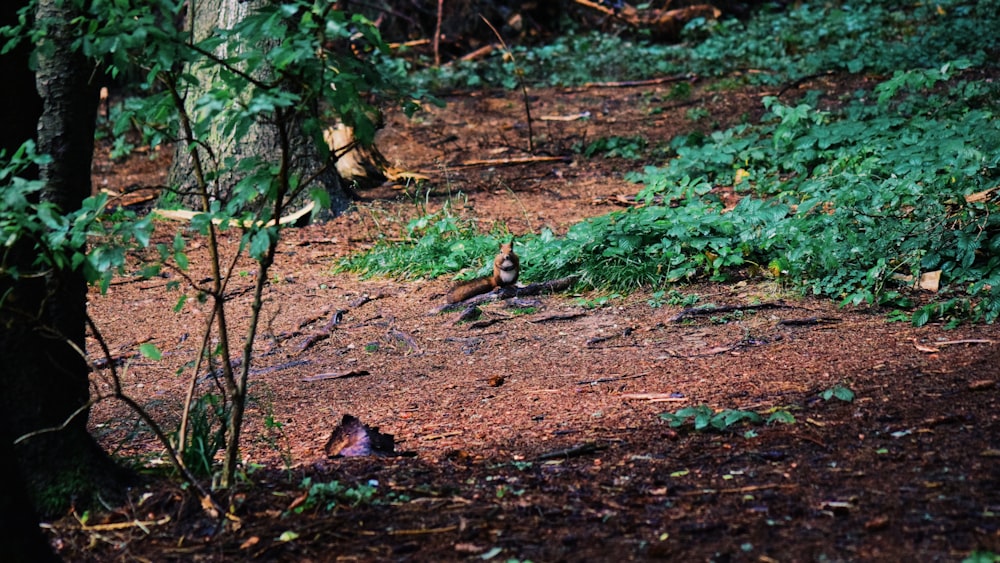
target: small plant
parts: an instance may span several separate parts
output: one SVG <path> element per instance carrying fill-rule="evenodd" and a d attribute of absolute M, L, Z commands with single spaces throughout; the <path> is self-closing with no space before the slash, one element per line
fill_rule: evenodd
<path fill-rule="evenodd" d="M 997 554 L 991 551 L 981 551 L 977 550 L 972 552 L 967 557 L 962 560 L 962 563 L 995 563 L 1000 562 L 1000 554 Z"/>
<path fill-rule="evenodd" d="M 613 136 L 599 138 L 583 148 L 577 147 L 588 159 L 596 154 L 602 154 L 606 157 L 611 158 L 623 158 L 633 160 L 641 159 L 648 143 L 644 137 L 639 136 L 627 137 Z"/>
<path fill-rule="evenodd" d="M 591 299 L 579 298 L 575 300 L 577 304 L 585 309 L 596 309 L 608 306 L 613 300 L 622 298 L 620 294 L 615 293 L 613 294 L 597 296 Z"/>
<path fill-rule="evenodd" d="M 371 504 L 374 500 L 378 490 L 378 483 L 374 481 L 349 487 L 342 485 L 339 481 L 319 482 L 313 482 L 312 478 L 306 476 L 301 483 L 301 487 L 306 490 L 305 499 L 292 510 L 296 513 L 301 513 L 308 510 L 321 509 L 327 512 L 331 511 L 339 505 L 357 506 Z"/>
<path fill-rule="evenodd" d="M 662 413 L 659 417 L 669 423 L 671 427 L 681 427 L 690 421 L 695 431 L 704 431 L 709 430 L 720 431 L 727 431 L 738 425 L 745 424 L 795 423 L 795 418 L 785 409 L 775 409 L 766 420 L 758 413 L 751 411 L 728 409 L 717 412 L 706 405 L 701 405 L 694 407 L 685 407 L 673 413 Z"/>
<path fill-rule="evenodd" d="M 672 86 L 667 96 L 668 99 L 673 100 L 686 100 L 691 97 L 692 87 L 690 82 L 684 81 L 676 83 Z"/>
<path fill-rule="evenodd" d="M 406 279 L 422 277 L 434 277 L 463 270 L 476 263 L 480 266 L 466 272 L 463 277 L 468 279 L 490 275 L 492 271 L 492 259 L 500 242 L 510 240 L 510 233 L 499 227 L 489 234 L 477 234 L 473 222 L 452 214 L 450 207 L 446 205 L 442 210 L 413 219 L 406 225 L 407 243 L 379 242 L 370 251 L 345 258 L 335 268 L 335 272 L 355 272 L 366 278 L 377 276 L 393 275 Z"/>
<path fill-rule="evenodd" d="M 855 395 L 853 391 L 848 388 L 841 385 L 835 385 L 835 386 L 822 392 L 820 396 L 824 401 L 828 401 L 833 398 L 835 398 L 848 403 L 853 402 Z"/>
<path fill-rule="evenodd" d="M 670 291 L 661 290 L 654 292 L 648 301 L 647 301 L 652 308 L 659 308 L 666 304 L 673 306 L 685 307 L 689 307 L 700 301 L 701 297 L 696 294 L 687 294 L 675 289 L 668 290 Z"/>
<path fill-rule="evenodd" d="M 224 425 L 219 423 L 226 419 L 227 414 L 219 396 L 213 393 L 206 393 L 197 398 L 192 404 L 187 418 L 188 422 L 185 442 L 181 450 L 182 459 L 187 467 L 196 475 L 204 477 L 213 475 L 215 468 L 215 454 L 224 447 L 225 441 Z"/>
<path fill-rule="evenodd" d="M 533 314 L 538 311 L 538 307 L 534 306 L 526 306 L 522 307 L 514 307 L 506 310 L 512 315 L 515 316 L 520 316 Z"/>
<path fill-rule="evenodd" d="M 691 108 L 686 111 L 685 116 L 688 120 L 696 122 L 708 117 L 712 114 L 705 108 L 701 107 L 694 107 L 696 108 Z"/>

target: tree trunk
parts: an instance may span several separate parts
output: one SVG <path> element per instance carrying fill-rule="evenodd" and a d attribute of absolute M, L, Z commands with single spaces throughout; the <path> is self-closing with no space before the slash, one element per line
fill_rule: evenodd
<path fill-rule="evenodd" d="M 0 466 L 0 545 L 4 546 L 8 558 L 13 561 L 37 561 L 44 562 L 57 561 L 37 524 L 38 520 L 30 500 L 26 493 L 25 482 L 18 463 L 9 462 L 14 458 L 13 441 L 15 437 L 11 435 L 7 411 L 5 407 L 0 414 L 0 459 L 6 460 Z M 9 156 L 26 140 L 34 138 L 38 117 L 41 112 L 41 101 L 35 89 L 34 75 L 29 68 L 30 45 L 24 45 L 0 57 L 0 75 L 5 77 L 6 85 L 0 92 L 0 109 L 5 128 L 0 131 L 0 148 Z M 0 16 L 0 26 L 17 24 L 17 11 L 24 5 L 20 2 L 9 2 L 4 4 Z M 0 375 L 0 387 L 5 377 L 9 373 Z M 6 364 L 4 356 L 0 355 L 0 362 Z"/>
<path fill-rule="evenodd" d="M 329 196 L 330 203 L 329 216 L 338 215 L 349 207 L 352 195 L 345 188 L 334 166 L 327 166 L 309 139 L 295 123 L 292 128 L 291 138 L 293 142 L 291 164 L 292 174 L 309 179 L 319 172 L 314 181 L 322 186 Z M 218 151 L 211 160 L 218 163 L 231 159 L 236 163 L 251 157 L 273 157 L 281 152 L 276 126 L 268 123 L 257 123 L 239 138 L 227 137 L 216 128 L 213 133 L 214 138 L 205 140 L 207 145 Z M 230 29 L 255 8 L 260 6 L 267 0 L 200 0 L 191 4 L 193 12 L 187 22 L 189 30 L 193 26 L 193 40 L 197 42 L 209 36 L 217 29 Z M 189 146 L 183 142 L 178 142 L 169 175 L 168 184 L 179 191 L 182 204 L 189 209 L 202 210 L 202 202 L 196 188 Z M 233 186 L 241 178 L 230 171 L 218 179 L 212 187 L 211 198 L 228 202 Z M 218 71 L 211 66 L 187 69 L 203 84 L 209 85 L 217 80 Z M 184 93 L 189 112 L 193 103 L 204 91 L 191 90 Z M 289 203 L 289 212 L 307 205 L 306 193 L 300 199 Z M 220 50 L 238 48 L 231 45 L 223 45 Z M 227 52 L 218 52 L 217 55 L 226 56 Z M 255 47 L 266 49 L 267 45 Z"/>
<path fill-rule="evenodd" d="M 38 430 L 66 425 L 62 430 L 40 434 L 20 442 L 15 449 L 18 464 L 27 481 L 27 492 L 42 515 L 62 513 L 73 504 L 90 505 L 99 493 L 106 499 L 115 497 L 116 480 L 124 476 L 87 431 L 89 384 L 87 362 L 75 351 L 85 349 L 86 284 L 80 273 L 51 271 L 42 275 L 0 280 L 5 299 L 0 310 L 0 322 L 5 329 L 0 337 L 0 407 L 7 433 L 15 439 Z M 51 30 L 45 38 L 54 48 L 39 55 L 36 85 L 44 103 L 37 134 L 38 151 L 52 156 L 52 162 L 40 169 L 40 178 L 47 183 L 41 197 L 58 204 L 62 210 L 79 209 L 81 201 L 91 193 L 90 172 L 98 91 L 87 83 L 93 66 L 71 48 L 67 28 Z M 7 258 L 24 273 L 32 270 L 35 254 L 31 241 L 23 241 Z M 67 22 L 72 19 L 59 0 L 40 0 L 35 17 Z M 3 112 L 24 112 L 23 106 L 7 104 Z"/>

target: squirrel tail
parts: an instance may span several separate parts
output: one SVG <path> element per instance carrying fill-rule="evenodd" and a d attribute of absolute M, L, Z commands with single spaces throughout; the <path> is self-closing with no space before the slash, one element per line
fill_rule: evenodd
<path fill-rule="evenodd" d="M 487 293 L 493 290 L 496 286 L 492 277 L 484 277 L 460 283 L 453 287 L 447 294 L 446 299 L 448 303 L 457 303 L 478 295 Z"/>

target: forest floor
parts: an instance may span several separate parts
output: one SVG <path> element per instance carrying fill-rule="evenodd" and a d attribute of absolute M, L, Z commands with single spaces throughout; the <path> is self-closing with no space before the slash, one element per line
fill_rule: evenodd
<path fill-rule="evenodd" d="M 132 491 L 127 505 L 91 515 L 83 526 L 75 513 L 45 525 L 60 555 L 72 561 L 442 561 L 453 560 L 610 561 L 657 559 L 684 561 L 957 561 L 977 549 L 1000 553 L 1000 328 L 995 326 L 921 327 L 888 322 L 884 311 L 838 307 L 835 302 L 800 296 L 774 280 L 752 276 L 726 284 L 681 285 L 675 289 L 702 304 L 775 306 L 677 318 L 681 305 L 651 306 L 649 291 L 611 299 L 596 293 L 543 295 L 529 310 L 497 302 L 483 306 L 483 323 L 457 323 L 458 313 L 436 313 L 451 280 L 360 280 L 353 275 L 331 273 L 338 259 L 400 233 L 407 220 L 438 209 L 450 198 L 454 212 L 489 226 L 501 221 L 516 235 L 550 228 L 558 234 L 585 217 L 611 212 L 639 190 L 623 174 L 664 160 L 656 151 L 679 132 L 723 128 L 760 117 L 765 89 L 727 89 L 695 81 L 689 100 L 671 100 L 672 82 L 631 87 L 609 86 L 531 92 L 536 154 L 560 158 L 516 164 L 474 162 L 526 157 L 527 129 L 521 95 L 510 92 L 456 93 L 411 120 L 393 114 L 378 143 L 394 166 L 430 177 L 421 187 L 385 186 L 364 193 L 355 210 L 329 222 L 286 231 L 267 292 L 258 354 L 253 363 L 241 485 L 224 498 L 235 516 L 220 532 L 176 480 L 168 479 L 161 447 L 133 413 L 115 401 L 101 401 L 90 414 L 93 432 L 122 463 L 141 464 L 152 478 Z M 91 293 L 89 310 L 121 365 L 123 388 L 167 428 L 175 427 L 208 308 L 192 299 L 174 313 L 179 293 L 167 290 L 168 279 L 121 278 L 105 294 Z M 168 161 L 160 152 L 113 163 L 102 146 L 95 162 L 95 186 L 119 192 L 162 185 Z M 736 426 L 720 432 L 671 427 L 659 414 L 702 405 L 718 410 L 788 411 L 796 422 Z M 323 447 L 345 413 L 392 436 L 401 455 L 328 458 Z M 598 138 L 638 136 L 648 139 L 647 155 L 638 159 L 586 157 L 579 150 Z M 836 105 L 842 93 L 870 86 L 860 79 L 830 76 L 779 93 L 787 104 L 807 88 L 825 91 L 825 104 Z M 234 334 L 245 327 L 254 270 L 249 263 L 231 283 Z M 194 280 L 204 273 L 205 244 L 187 233 Z M 137 354 L 139 343 L 154 343 L 164 354 L 156 363 Z M 183 225 L 161 222 L 155 238 L 168 243 Z M 839 385 L 854 391 L 853 402 L 821 396 Z M 93 374 L 93 393 L 108 392 L 107 369 Z M 238 234 L 224 235 L 226 252 L 233 252 Z"/>

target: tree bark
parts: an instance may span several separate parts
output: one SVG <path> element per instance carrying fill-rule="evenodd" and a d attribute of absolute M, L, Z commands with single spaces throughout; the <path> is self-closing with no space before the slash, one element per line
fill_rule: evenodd
<path fill-rule="evenodd" d="M 14 457 L 13 439 L 6 409 L 0 412 L 0 459 L 6 460 L 0 466 L 0 545 L 4 546 L 8 558 L 13 561 L 57 561 L 37 524 L 37 515 L 26 492 L 25 481 L 18 464 L 10 462 Z M 30 46 L 24 45 L 0 57 L 0 76 L 5 76 L 6 84 L 0 91 L 0 109 L 5 128 L 0 131 L 0 148 L 9 156 L 26 140 L 34 138 L 38 117 L 41 112 L 41 101 L 35 89 L 34 76 L 29 67 Z M 17 11 L 27 2 L 9 2 L 4 4 L 0 13 L 0 26 L 17 24 Z M 4 362 L 4 357 L 0 355 L 0 362 Z"/>
<path fill-rule="evenodd" d="M 85 346 L 86 284 L 79 272 L 48 271 L 42 275 L 0 279 L 0 289 L 6 297 L 0 310 L 0 324 L 5 328 L 0 337 L 0 406 L 7 435 L 14 439 L 45 428 L 65 427 L 59 431 L 40 434 L 20 442 L 14 448 L 19 469 L 26 479 L 26 491 L 40 513 L 47 515 L 62 513 L 73 504 L 90 505 L 99 493 L 104 499 L 116 498 L 117 481 L 125 475 L 98 445 L 87 430 L 89 384 L 87 364 L 77 351 Z M 93 65 L 71 49 L 68 26 L 62 24 L 45 35 L 52 49 L 40 51 L 35 84 L 43 102 L 37 133 L 38 151 L 52 155 L 52 163 L 41 167 L 40 178 L 47 183 L 41 198 L 57 203 L 62 210 L 75 210 L 91 192 L 90 173 L 98 95 L 96 89 L 88 82 Z M 37 20 L 67 22 L 72 19 L 59 0 L 39 0 L 36 15 Z M 7 258 L 22 272 L 30 272 L 35 258 L 32 241 L 22 241 Z M 2 109 L 6 113 L 24 111 L 17 104 L 8 104 Z M 17 142 L 4 131 L 4 145 Z"/>
<path fill-rule="evenodd" d="M 349 207 L 352 198 L 342 182 L 334 166 L 327 166 L 307 136 L 301 132 L 297 123 L 292 125 L 292 157 L 290 162 L 292 173 L 308 179 L 319 172 L 314 181 L 323 187 L 329 196 L 330 202 L 329 216 L 338 215 Z M 206 144 L 219 151 L 211 158 L 215 162 L 223 162 L 230 158 L 237 162 L 253 157 L 272 157 L 279 154 L 280 147 L 277 129 L 273 124 L 257 123 L 239 138 L 226 137 L 217 128 Z M 188 21 L 189 30 L 193 26 L 193 41 L 197 42 L 208 37 L 217 29 L 229 29 L 268 0 L 200 0 L 191 4 L 192 14 Z M 174 159 L 169 174 L 168 184 L 178 190 L 185 208 L 202 211 L 202 203 L 197 192 L 189 146 L 183 141 L 176 144 Z M 240 180 L 239 176 L 231 173 L 222 177 L 213 185 L 212 198 L 227 201 L 234 185 Z M 188 69 L 203 85 L 209 85 L 216 81 L 218 71 L 209 66 Z M 191 90 L 185 93 L 188 110 L 203 91 Z M 305 195 L 289 204 L 289 212 L 299 209 L 308 203 Z M 237 48 L 232 45 L 223 45 L 222 50 Z M 268 48 L 265 44 L 254 48 Z M 224 51 L 216 55 L 227 56 Z"/>

